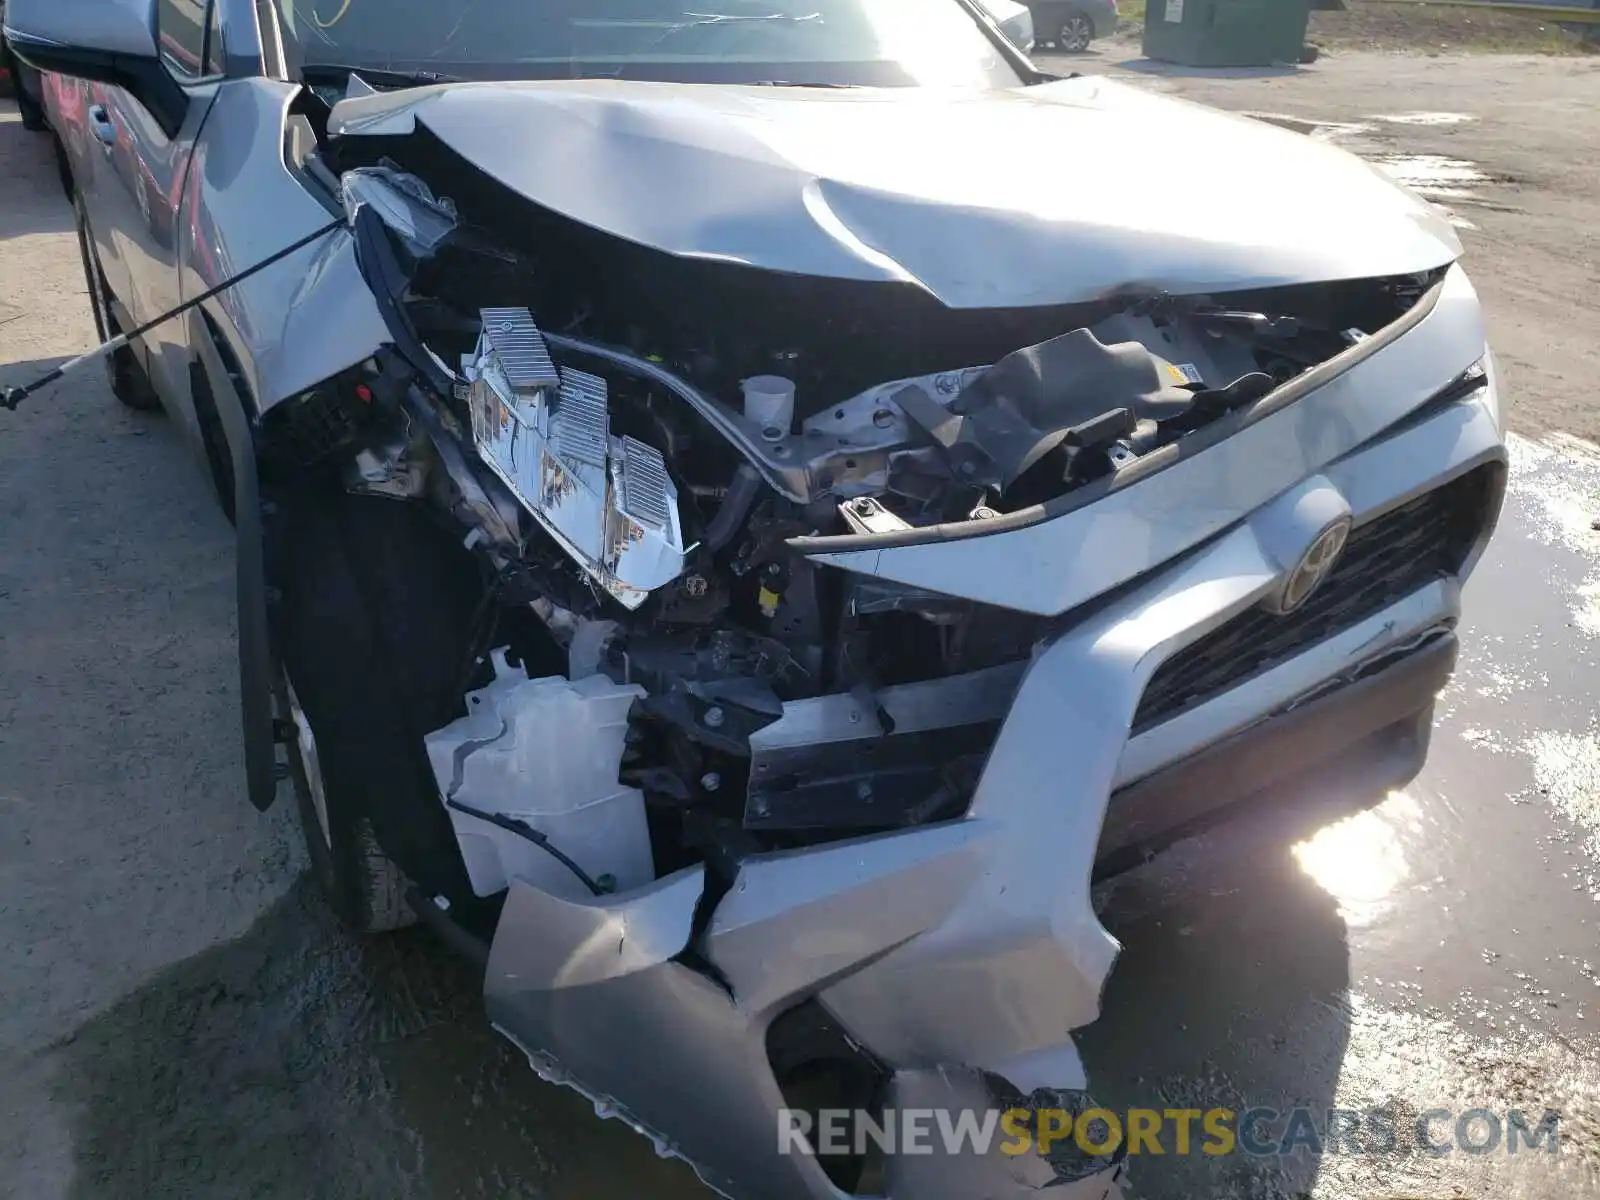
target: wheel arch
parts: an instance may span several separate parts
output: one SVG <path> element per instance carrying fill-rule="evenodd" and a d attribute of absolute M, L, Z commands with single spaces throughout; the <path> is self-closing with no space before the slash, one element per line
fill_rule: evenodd
<path fill-rule="evenodd" d="M 230 498 L 236 538 L 237 625 L 241 719 L 248 797 L 257 810 L 265 811 L 276 800 L 277 776 L 274 701 L 277 673 L 268 620 L 269 595 L 265 561 L 263 506 L 259 483 L 248 384 L 234 365 L 236 360 L 211 317 L 202 311 L 195 314 L 191 340 L 195 358 L 191 368 L 196 423 L 219 499 Z"/>

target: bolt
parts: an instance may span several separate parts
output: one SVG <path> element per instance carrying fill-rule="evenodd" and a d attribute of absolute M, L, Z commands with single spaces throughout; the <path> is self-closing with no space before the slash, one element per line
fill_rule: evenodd
<path fill-rule="evenodd" d="M 867 516 L 872 515 L 875 510 L 875 504 L 870 498 L 864 497 L 852 502 L 852 506 L 855 512 L 860 515 Z"/>
<path fill-rule="evenodd" d="M 752 811 L 755 816 L 759 818 L 767 817 L 770 813 L 770 806 L 768 801 L 764 798 L 756 798 L 752 804 Z"/>
<path fill-rule="evenodd" d="M 874 426 L 881 429 L 890 427 L 894 421 L 894 415 L 889 410 L 881 409 L 874 413 L 872 419 Z"/>
<path fill-rule="evenodd" d="M 696 599 L 702 598 L 707 594 L 709 587 L 708 581 L 704 575 L 694 574 L 686 578 L 684 588 L 685 593 L 689 598 Z"/>
<path fill-rule="evenodd" d="M 858 711 L 852 710 L 849 715 L 849 719 L 852 724 L 860 723 L 861 719 L 861 713 Z"/>
<path fill-rule="evenodd" d="M 714 706 L 706 710 L 704 717 L 704 721 L 706 725 L 712 728 L 719 728 L 723 725 L 725 718 L 724 711 L 719 707 Z"/>
<path fill-rule="evenodd" d="M 863 800 L 868 800 L 872 798 L 873 790 L 871 783 L 864 780 L 857 783 L 855 791 L 857 798 Z"/>
<path fill-rule="evenodd" d="M 703 789 L 708 792 L 715 792 L 721 787 L 721 779 L 720 774 L 713 772 L 708 772 L 701 777 L 700 782 Z"/>

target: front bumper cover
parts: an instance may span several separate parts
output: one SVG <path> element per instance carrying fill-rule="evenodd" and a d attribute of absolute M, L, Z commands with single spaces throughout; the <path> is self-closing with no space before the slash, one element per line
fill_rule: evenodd
<path fill-rule="evenodd" d="M 891 1103 L 988 1108 L 986 1075 L 999 1076 L 1020 1093 L 1087 1086 L 1071 1033 L 1098 1017 L 1102 987 L 1119 949 L 1090 906 L 1090 884 L 1103 855 L 1140 845 L 1190 815 L 1186 790 L 1226 801 L 1348 751 L 1382 755 L 1381 788 L 1415 773 L 1426 745 L 1420 726 L 1454 659 L 1459 580 L 1442 577 L 1232 689 L 1130 738 L 1134 715 L 1151 674 L 1169 656 L 1270 595 L 1316 531 L 1295 523 L 1310 495 L 1342 504 L 1358 524 L 1481 466 L 1500 473 L 1505 462 L 1492 369 L 1481 392 L 1418 412 L 1379 438 L 1329 460 L 1320 448 L 1349 432 L 1316 405 L 1282 412 L 1319 468 L 1207 541 L 1105 601 L 1036 655 L 1023 674 L 965 819 L 745 860 L 732 887 L 698 924 L 706 880 L 698 866 L 621 897 L 574 903 L 514 882 L 494 941 L 485 986 L 490 1017 L 546 1077 L 573 1085 L 656 1141 L 659 1152 L 687 1158 L 711 1186 L 730 1196 L 782 1200 L 841 1196 L 814 1157 L 777 1153 L 782 1094 L 767 1054 L 767 1031 L 778 1014 L 812 1000 L 891 1072 Z M 1064 1200 L 1099 1200 L 1113 1190 L 1120 1164 L 1088 1178 L 1064 1178 L 1040 1156 L 893 1156 L 884 1190 L 891 1200 L 1020 1200 L 1048 1184 Z M 1468 338 L 1432 367 L 1438 389 L 1484 352 Z M 1143 484 L 1142 505 L 1160 504 L 1164 472 Z M 1218 499 L 1239 489 L 1220 475 L 1202 493 Z M 684 965 L 686 951 L 716 970 Z M 1499 508 L 1497 491 L 1478 548 Z"/>

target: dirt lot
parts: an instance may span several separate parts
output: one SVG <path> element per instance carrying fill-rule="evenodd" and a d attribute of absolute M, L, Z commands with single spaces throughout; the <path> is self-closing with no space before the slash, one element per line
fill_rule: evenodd
<path fill-rule="evenodd" d="M 1510 53 L 1590 54 L 1600 50 L 1600 44 L 1544 19 L 1525 15 L 1436 5 L 1350 1 L 1346 12 L 1313 12 L 1309 40 L 1326 51 L 1337 53 L 1353 50 L 1405 51 L 1432 54 L 1468 51 Z"/>
<path fill-rule="evenodd" d="M 1469 52 L 1584 54 L 1600 52 L 1600 43 L 1539 17 L 1434 4 L 1384 2 L 1380 0 L 1346 0 L 1346 11 L 1318 11 L 1311 14 L 1309 40 L 1325 51 L 1399 51 L 1426 54 Z M 1124 1 L 1118 6 L 1123 18 L 1122 40 L 1137 40 L 1146 8 L 1144 0 Z"/>

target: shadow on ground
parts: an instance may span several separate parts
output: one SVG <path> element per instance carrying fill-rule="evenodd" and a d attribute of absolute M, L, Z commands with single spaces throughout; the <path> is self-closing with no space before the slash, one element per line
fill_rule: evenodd
<path fill-rule="evenodd" d="M 1300 869 L 1293 847 L 1382 795 L 1358 777 L 1269 795 L 1213 830 L 1101 889 L 1101 919 L 1125 947 L 1106 988 L 1102 1018 L 1079 1036 L 1095 1098 L 1117 1112 L 1136 1108 L 1193 1110 L 1308 1107 L 1320 1131 L 1333 1100 L 1350 1035 L 1348 933 L 1337 902 Z M 1179 1155 L 1169 1120 L 1161 1157 L 1134 1155 L 1130 1195 L 1138 1200 L 1200 1200 L 1207 1197 L 1293 1200 L 1311 1194 L 1319 1164 L 1301 1152 L 1287 1156 L 1203 1155 L 1198 1121 L 1190 1154 Z M 1259 1133 L 1269 1142 L 1284 1132 L 1283 1121 L 1263 1121 Z"/>
<path fill-rule="evenodd" d="M 1176 78 L 1245 79 L 1272 79 L 1295 76 L 1305 73 L 1302 67 L 1291 65 L 1256 67 L 1192 67 L 1141 57 L 1118 60 L 1113 65 L 1121 70 L 1162 77 Z"/>
<path fill-rule="evenodd" d="M 683 1166 L 658 1160 L 646 1141 L 617 1124 L 598 1121 L 579 1096 L 540 1083 L 520 1056 L 491 1033 L 484 1022 L 478 980 L 419 929 L 361 942 L 336 929 L 306 876 L 241 938 L 174 965 L 81 1028 L 58 1048 L 57 1099 L 73 1107 L 76 1164 L 72 1200 L 146 1200 L 153 1196 L 283 1198 L 381 1196 L 388 1200 L 494 1197 L 695 1197 L 707 1195 Z"/>
<path fill-rule="evenodd" d="M 35 234 L 71 232 L 73 228 L 72 210 L 65 202 L 50 134 L 23 130 L 14 100 L 0 100 L 0 178 L 3 182 L 4 201 L 0 203 L 0 241 Z"/>

